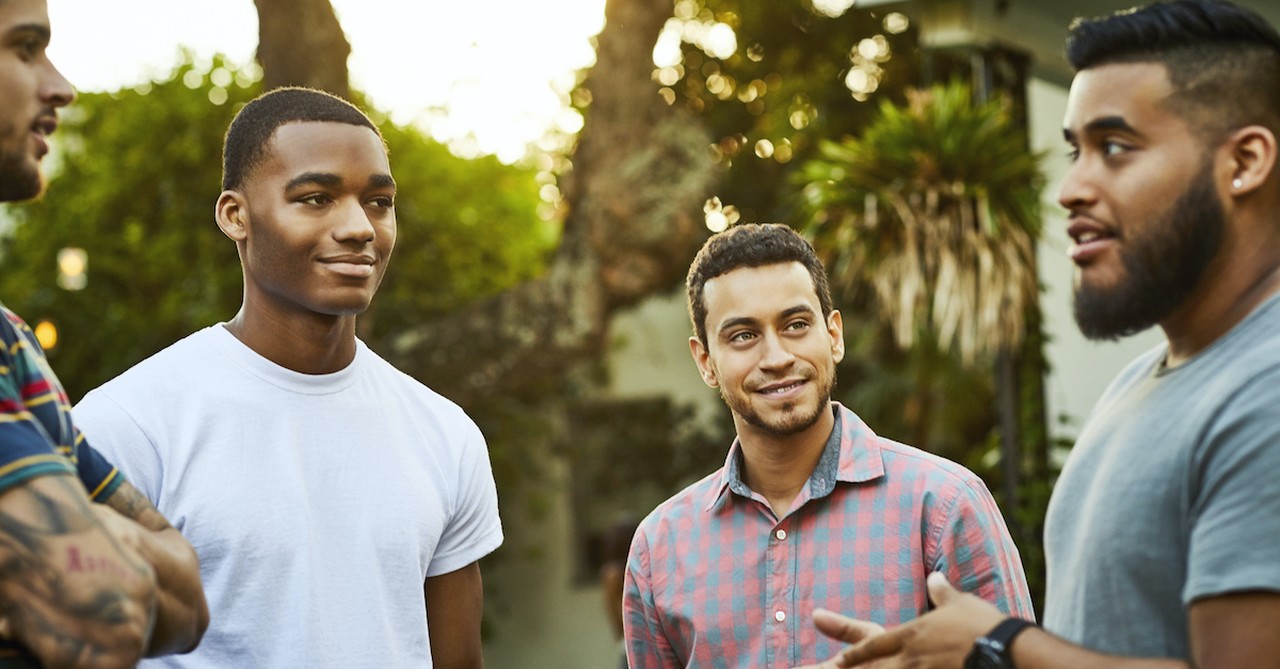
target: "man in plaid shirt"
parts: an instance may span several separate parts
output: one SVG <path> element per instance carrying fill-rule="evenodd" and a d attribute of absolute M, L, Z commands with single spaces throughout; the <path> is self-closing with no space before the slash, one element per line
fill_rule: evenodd
<path fill-rule="evenodd" d="M 689 308 L 696 335 L 690 338 L 690 350 L 706 384 L 718 389 L 732 413 L 737 435 L 723 467 L 660 505 L 640 525 L 632 545 L 625 576 L 624 623 L 628 660 L 632 669 L 683 667 L 777 669 L 813 662 L 839 650 L 839 642 L 818 635 L 809 618 L 818 607 L 852 614 L 888 626 L 911 620 L 929 609 L 925 578 L 935 571 L 1008 613 L 1030 619 L 1033 614 L 1019 556 L 996 506 L 982 480 L 958 464 L 876 435 L 856 414 L 830 398 L 844 350 L 841 314 L 832 305 L 824 270 L 810 245 L 787 226 L 751 224 L 734 227 L 711 238 L 696 257 L 688 275 Z"/>

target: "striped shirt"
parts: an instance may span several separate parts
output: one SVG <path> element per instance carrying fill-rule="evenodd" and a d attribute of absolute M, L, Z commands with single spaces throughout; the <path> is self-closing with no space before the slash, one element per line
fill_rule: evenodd
<path fill-rule="evenodd" d="M 854 413 L 835 402 L 836 426 L 817 465 L 789 513 L 778 519 L 763 496 L 748 489 L 741 475 L 740 443 L 733 443 L 724 467 L 663 503 L 642 522 L 633 541 L 626 571 L 623 609 L 626 647 L 631 669 L 682 667 L 698 668 L 779 669 L 826 660 L 845 645 L 817 633 L 811 621 L 811 610 L 821 607 L 893 627 L 927 611 L 926 575 L 943 571 L 952 583 L 991 602 L 1005 612 L 1034 620 L 1029 594 L 1018 553 L 989 491 L 978 477 L 958 464 L 875 435 Z"/>
<path fill-rule="evenodd" d="M 37 476 L 56 474 L 76 474 L 92 499 L 100 502 L 110 497 L 125 479 L 116 469 L 88 445 L 71 420 L 68 396 L 53 372 L 31 329 L 14 313 L 0 304 L 0 452 L 0 494 Z M 21 646 L 9 640 L 0 640 L 0 668 L 37 666 Z"/>

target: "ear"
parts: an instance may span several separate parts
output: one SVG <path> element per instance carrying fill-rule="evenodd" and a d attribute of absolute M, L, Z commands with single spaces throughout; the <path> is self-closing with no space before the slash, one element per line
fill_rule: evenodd
<path fill-rule="evenodd" d="M 1271 178 L 1276 167 L 1277 157 L 1277 139 L 1274 133 L 1264 126 L 1251 125 L 1236 130 L 1227 141 L 1225 145 L 1231 151 L 1230 160 L 1232 171 L 1229 177 L 1229 192 L 1231 196 L 1236 197 L 1255 191 Z"/>
<path fill-rule="evenodd" d="M 832 339 L 832 354 L 835 362 L 838 363 L 842 361 L 845 353 L 845 345 L 843 337 L 843 326 L 841 313 L 837 310 L 833 310 L 826 319 L 828 332 Z"/>
<path fill-rule="evenodd" d="M 705 384 L 713 388 L 718 387 L 718 380 L 709 360 L 709 353 L 706 347 L 702 343 L 696 335 L 689 338 L 689 343 L 691 354 L 699 370 L 701 376 Z"/>
<path fill-rule="evenodd" d="M 245 241 L 248 235 L 247 230 L 248 216 L 247 203 L 239 192 L 231 190 L 226 190 L 221 193 L 215 206 L 215 219 L 222 232 L 229 238 L 239 243 Z"/>

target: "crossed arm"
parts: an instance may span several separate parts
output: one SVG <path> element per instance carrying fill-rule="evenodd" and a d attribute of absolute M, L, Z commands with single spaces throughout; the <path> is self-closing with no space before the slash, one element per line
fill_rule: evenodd
<path fill-rule="evenodd" d="M 101 524 L 82 486 L 69 474 L 38 476 L 0 493 L 0 633 L 21 642 L 45 667 L 130 667 L 142 656 L 152 636 L 157 592 L 155 570 L 136 549 L 119 540 Z"/>
<path fill-rule="evenodd" d="M 196 647 L 209 623 L 209 614 L 200 579 L 198 559 L 190 544 L 136 488 L 126 481 L 101 505 L 93 505 L 98 520 L 123 543 L 139 553 L 154 571 L 158 588 L 156 602 L 156 623 L 146 655 L 150 657 L 191 651 Z"/>
<path fill-rule="evenodd" d="M 1245 667 L 1252 669 L 1280 668 L 1280 592 L 1242 592 L 1193 601 L 1189 609 L 1189 628 L 1192 665 L 1180 660 L 1151 658 L 1128 658 L 1094 652 L 1068 642 L 1038 628 L 1028 629 L 1015 638 L 1011 648 L 1014 665 L 1019 669 L 1229 669 Z M 860 666 L 870 669 L 962 669 L 975 640 L 995 627 L 1006 616 L 978 597 L 956 591 L 937 573 L 929 579 L 930 596 L 939 607 L 915 620 L 887 631 L 875 624 L 824 611 L 815 611 L 814 622 L 824 634 L 853 644 L 823 664 L 805 669 L 837 669 Z"/>

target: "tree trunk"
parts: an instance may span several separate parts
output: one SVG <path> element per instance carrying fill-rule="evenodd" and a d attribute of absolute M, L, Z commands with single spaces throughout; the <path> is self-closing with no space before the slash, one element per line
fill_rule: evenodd
<path fill-rule="evenodd" d="M 597 39 L 597 61 L 583 85 L 591 96 L 573 159 L 573 172 L 562 185 L 568 208 L 562 242 L 545 276 L 436 322 L 427 323 L 398 337 L 392 358 L 402 369 L 464 406 L 492 394 L 536 393 L 560 379 L 573 362 L 602 350 L 607 320 L 614 311 L 678 284 L 686 272 L 690 259 L 707 234 L 701 211 L 717 176 L 709 149 L 710 137 L 698 120 L 664 103 L 652 78 L 652 46 L 672 10 L 671 0 L 607 0 L 605 27 Z"/>
<path fill-rule="evenodd" d="M 263 91 L 283 86 L 303 86 L 324 90 L 344 98 L 350 98 L 347 63 L 351 49 L 329 0 L 255 0 L 259 21 L 259 43 L 257 58 L 263 69 Z"/>

